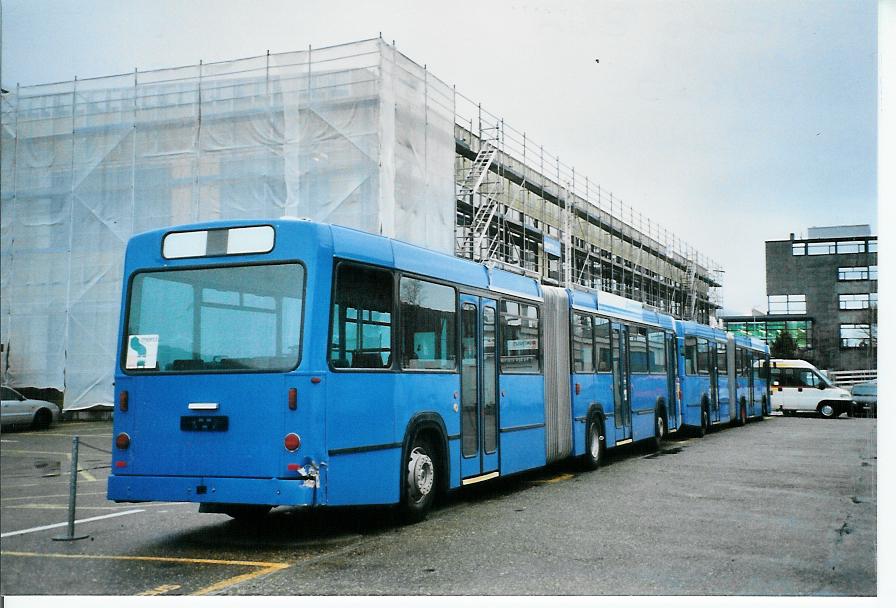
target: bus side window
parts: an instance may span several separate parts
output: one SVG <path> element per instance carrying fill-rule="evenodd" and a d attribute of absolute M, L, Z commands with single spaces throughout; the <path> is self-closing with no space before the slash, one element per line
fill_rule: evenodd
<path fill-rule="evenodd" d="M 685 337 L 684 343 L 685 367 L 685 375 L 697 375 L 697 337 Z"/>
<path fill-rule="evenodd" d="M 649 357 L 649 372 L 655 374 L 666 374 L 665 334 L 662 330 L 649 330 L 647 337 Z"/>
<path fill-rule="evenodd" d="M 392 359 L 391 336 L 392 332 L 393 288 L 392 272 L 385 270 L 342 262 L 337 268 L 331 323 L 331 340 L 329 358 L 332 368 L 385 369 L 391 367 Z"/>
<path fill-rule="evenodd" d="M 572 336 L 572 355 L 573 371 L 577 373 L 594 373 L 594 343 L 592 317 L 576 313 L 573 313 L 572 318 L 573 327 Z"/>
<path fill-rule="evenodd" d="M 595 350 L 597 355 L 597 372 L 602 373 L 608 373 L 612 372 L 612 352 L 610 338 L 610 324 L 609 320 L 598 317 L 594 317 Z"/>
<path fill-rule="evenodd" d="M 640 327 L 630 327 L 629 332 L 629 363 L 631 373 L 648 373 L 648 366 L 647 333 L 646 328 Z"/>
<path fill-rule="evenodd" d="M 400 279 L 400 305 L 401 351 L 402 367 L 406 369 L 455 370 L 456 328 L 455 292 L 452 287 L 406 277 Z"/>
<path fill-rule="evenodd" d="M 710 371 L 710 359 L 709 344 L 708 340 L 701 338 L 697 338 L 697 373 L 700 375 L 709 375 Z"/>
<path fill-rule="evenodd" d="M 727 374 L 727 345 L 724 343 L 717 343 L 717 364 L 718 372 L 721 376 Z"/>
<path fill-rule="evenodd" d="M 540 373 L 540 351 L 539 310 L 537 306 L 507 300 L 501 301 L 500 328 L 501 351 L 500 356 L 502 373 Z"/>

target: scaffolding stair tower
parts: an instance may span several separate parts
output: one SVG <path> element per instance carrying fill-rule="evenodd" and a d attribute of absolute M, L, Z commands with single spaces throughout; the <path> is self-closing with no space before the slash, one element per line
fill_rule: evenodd
<path fill-rule="evenodd" d="M 490 262 L 496 259 L 501 242 L 500 234 L 493 238 L 489 238 L 490 229 L 498 214 L 499 196 L 502 190 L 501 181 L 496 174 L 493 179 L 489 179 L 489 170 L 496 161 L 499 153 L 500 135 L 499 126 L 480 129 L 480 149 L 464 179 L 459 185 L 457 197 L 462 200 L 470 199 L 474 208 L 473 217 L 468 231 L 457 241 L 457 255 L 482 262 Z"/>
<path fill-rule="evenodd" d="M 684 318 L 688 320 L 695 320 L 697 299 L 697 263 L 695 259 L 689 257 L 687 262 L 686 271 L 686 278 L 684 286 L 685 296 L 685 301 Z"/>

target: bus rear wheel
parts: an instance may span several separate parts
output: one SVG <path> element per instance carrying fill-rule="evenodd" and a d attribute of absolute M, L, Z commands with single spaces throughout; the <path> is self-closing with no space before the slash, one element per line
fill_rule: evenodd
<path fill-rule="evenodd" d="M 655 450 L 659 450 L 662 442 L 665 438 L 666 434 L 666 425 L 665 418 L 659 412 L 655 412 L 655 433 L 654 437 L 651 441 L 651 447 Z"/>
<path fill-rule="evenodd" d="M 709 426 L 709 418 L 708 411 L 704 406 L 701 410 L 701 417 L 700 426 L 696 428 L 695 433 L 697 437 L 701 438 L 705 436 L 708 430 Z"/>
<path fill-rule="evenodd" d="M 586 432 L 586 449 L 582 461 L 585 469 L 590 470 L 595 470 L 600 466 L 603 456 L 605 445 L 601 421 L 595 417 L 590 417 Z"/>
<path fill-rule="evenodd" d="M 429 441 L 424 437 L 418 435 L 411 444 L 403 472 L 403 497 L 400 512 L 403 521 L 410 523 L 415 523 L 425 519 L 433 503 L 438 483 L 438 468 L 435 462 L 435 453 Z"/>

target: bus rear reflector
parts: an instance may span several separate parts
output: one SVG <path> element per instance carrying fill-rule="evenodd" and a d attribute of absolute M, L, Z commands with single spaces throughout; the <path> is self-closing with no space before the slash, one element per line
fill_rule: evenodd
<path fill-rule="evenodd" d="M 288 392 L 288 406 L 290 410 L 297 410 L 297 388 L 290 388 Z"/>
<path fill-rule="evenodd" d="M 130 437 L 125 433 L 120 433 L 116 438 L 115 444 L 118 449 L 122 450 L 126 450 L 129 448 L 131 441 Z"/>
<path fill-rule="evenodd" d="M 121 412 L 128 412 L 128 391 L 121 391 L 119 394 L 119 408 Z"/>
<path fill-rule="evenodd" d="M 295 472 L 299 471 L 301 468 L 300 464 L 295 463 L 291 463 L 287 465 L 287 469 L 291 472 Z"/>
<path fill-rule="evenodd" d="M 299 436 L 294 433 L 290 433 L 285 437 L 284 444 L 287 450 L 291 452 L 298 450 L 301 445 L 301 441 Z"/>
<path fill-rule="evenodd" d="M 127 466 L 127 462 L 125 461 L 116 461 L 115 465 L 117 469 L 118 468 L 124 468 Z"/>

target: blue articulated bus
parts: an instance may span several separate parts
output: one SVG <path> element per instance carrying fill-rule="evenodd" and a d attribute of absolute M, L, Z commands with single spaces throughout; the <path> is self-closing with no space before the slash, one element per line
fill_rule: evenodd
<path fill-rule="evenodd" d="M 113 456 L 107 496 L 117 502 L 180 501 L 200 503 L 200 510 L 254 518 L 277 506 L 397 505 L 408 521 L 424 518 L 437 493 L 574 457 L 596 468 L 605 449 L 641 439 L 654 442 L 694 421 L 692 379 L 706 380 L 707 424 L 731 419 L 727 402 L 720 401 L 717 359 L 726 334 L 695 324 L 683 324 L 622 297 L 543 286 L 533 279 L 351 229 L 294 219 L 267 221 L 220 221 L 154 231 L 134 236 L 127 245 L 119 338 Z M 679 353 L 695 337 L 693 356 Z"/>
<path fill-rule="evenodd" d="M 762 371 L 768 368 L 769 350 L 765 343 L 755 338 L 739 335 L 735 336 L 729 335 L 728 344 L 731 396 L 732 401 L 735 405 L 735 422 L 740 425 L 751 419 L 759 419 L 768 414 L 769 397 L 768 392 L 768 383 Z"/>
<path fill-rule="evenodd" d="M 751 338 L 733 335 L 718 329 L 688 321 L 675 321 L 679 352 L 680 371 L 679 378 L 682 407 L 682 425 L 696 432 L 701 437 L 714 426 L 726 423 L 741 425 L 751 418 L 760 418 L 768 412 L 768 382 L 761 377 L 761 362 L 768 362 L 768 347 L 764 342 Z"/>

